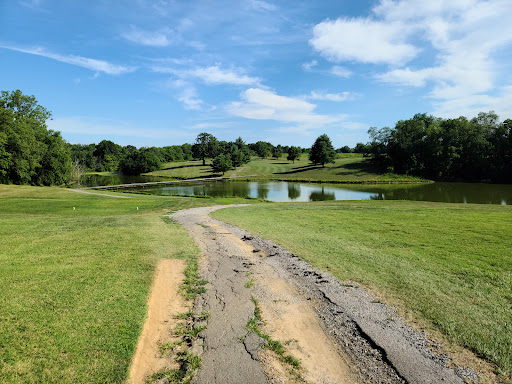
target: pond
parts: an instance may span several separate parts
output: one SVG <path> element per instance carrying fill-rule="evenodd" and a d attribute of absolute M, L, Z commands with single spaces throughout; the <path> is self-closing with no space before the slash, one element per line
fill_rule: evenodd
<path fill-rule="evenodd" d="M 157 195 L 172 195 L 256 198 L 277 202 L 301 202 L 335 200 L 402 200 L 462 203 L 497 204 L 505 205 L 512 204 L 512 185 L 483 184 L 475 183 L 438 183 L 416 184 L 360 184 L 356 185 L 338 184 L 317 184 L 271 181 L 246 182 L 242 181 L 218 181 L 216 182 L 191 182 L 134 188 L 130 189 L 134 191 L 140 191 Z"/>
<path fill-rule="evenodd" d="M 105 175 L 106 174 L 85 174 L 80 177 L 80 186 L 85 187 L 92 187 L 102 185 L 114 185 L 135 183 L 148 182 L 162 181 L 163 179 L 159 177 L 151 176 L 133 176 L 118 174 L 114 173 Z"/>

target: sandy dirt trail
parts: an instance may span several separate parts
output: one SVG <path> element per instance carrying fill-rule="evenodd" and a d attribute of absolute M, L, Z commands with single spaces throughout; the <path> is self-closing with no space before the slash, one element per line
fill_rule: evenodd
<path fill-rule="evenodd" d="M 171 360 L 162 356 L 159 348 L 162 343 L 175 341 L 170 329 L 174 328 L 177 323 L 176 316 L 185 311 L 184 305 L 185 301 L 183 297 L 177 293 L 184 277 L 185 260 L 162 260 L 157 267 L 150 297 L 148 301 L 148 313 L 131 365 L 128 384 L 146 384 L 146 377 L 151 375 L 165 368 L 176 368 Z"/>
<path fill-rule="evenodd" d="M 290 366 L 285 365 L 272 353 L 261 348 L 263 341 L 259 336 L 246 330 L 247 321 L 254 316 L 255 306 L 251 298 L 255 297 L 262 312 L 262 330 L 287 346 L 287 352 L 302 362 L 301 374 L 307 383 L 455 383 L 459 384 L 468 379 L 476 379 L 474 372 L 455 366 L 448 356 L 436 354 L 430 347 L 431 343 L 426 334 L 417 332 L 406 324 L 392 309 L 380 303 L 363 289 L 352 282 L 341 282 L 328 274 L 313 268 L 306 262 L 276 245 L 253 236 L 246 232 L 210 217 L 208 213 L 228 206 L 216 206 L 179 211 L 171 216 L 187 230 L 199 246 L 204 256 L 200 273 L 208 281 L 207 290 L 195 303 L 195 313 L 210 312 L 207 327 L 194 350 L 202 355 L 202 366 L 193 383 L 298 383 L 297 377 L 290 374 Z"/>

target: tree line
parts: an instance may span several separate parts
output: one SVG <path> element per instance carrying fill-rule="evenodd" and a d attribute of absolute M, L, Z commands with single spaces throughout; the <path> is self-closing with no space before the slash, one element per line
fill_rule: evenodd
<path fill-rule="evenodd" d="M 488 113 L 481 113 L 469 121 L 465 116 L 454 119 L 444 119 L 425 114 L 417 114 L 411 119 L 398 121 L 394 128 L 385 127 L 381 129 L 371 128 L 368 132 L 371 139 L 367 147 L 367 154 L 371 156 L 373 162 L 383 169 L 397 173 L 414 175 L 434 180 L 455 181 L 459 180 L 474 181 L 512 182 L 512 120 L 508 119 L 500 123 L 497 115 L 492 111 Z"/>
<path fill-rule="evenodd" d="M 264 158 L 271 156 L 279 158 L 286 153 L 288 161 L 294 161 L 310 149 L 291 146 L 274 146 L 270 143 L 261 141 L 248 145 L 240 138 L 232 142 L 220 141 L 209 133 L 202 133 L 198 135 L 194 144 L 175 145 L 162 147 L 148 147 L 121 146 L 109 140 L 104 140 L 97 144 L 68 144 L 59 133 L 48 129 L 47 122 L 52 117 L 51 112 L 39 104 L 34 96 L 28 96 L 18 90 L 13 92 L 2 91 L 0 101 L 0 184 L 62 185 L 76 179 L 86 171 L 109 172 L 117 171 L 125 174 L 136 175 L 160 169 L 163 163 L 199 159 L 206 165 L 206 159 L 212 159 L 211 164 L 215 172 L 223 172 L 238 167 L 250 161 L 252 155 Z"/>
<path fill-rule="evenodd" d="M 372 128 L 368 131 L 371 140 L 367 144 L 359 143 L 353 148 L 345 146 L 335 150 L 327 134 L 319 136 L 311 148 L 276 145 L 263 141 L 247 144 L 240 137 L 233 142 L 220 141 L 210 133 L 200 133 L 193 144 L 176 145 L 161 147 L 148 147 L 121 146 L 109 140 L 104 140 L 97 144 L 68 144 L 59 133 L 48 129 L 46 123 L 52 113 L 38 104 L 34 96 L 27 96 L 18 90 L 11 92 L 2 91 L 0 101 L 0 183 L 43 185 L 59 185 L 67 183 L 86 171 L 117 171 L 125 174 L 136 175 L 161 169 L 163 163 L 199 159 L 206 165 L 206 159 L 212 159 L 210 164 L 215 172 L 224 172 L 238 167 L 250 161 L 251 156 L 280 158 L 286 154 L 287 160 L 294 162 L 307 152 L 311 163 L 323 165 L 334 161 L 336 153 L 362 153 L 385 171 L 413 175 L 435 180 L 455 180 L 512 182 L 512 120 L 508 119 L 500 123 L 495 112 L 481 113 L 469 121 L 465 116 L 454 119 L 444 119 L 425 114 L 417 114 L 411 119 L 398 121 L 394 128 Z"/>

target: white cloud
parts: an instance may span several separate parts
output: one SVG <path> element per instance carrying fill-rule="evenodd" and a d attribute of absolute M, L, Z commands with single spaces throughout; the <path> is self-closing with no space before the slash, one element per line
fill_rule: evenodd
<path fill-rule="evenodd" d="M 322 92 L 312 91 L 309 96 L 307 96 L 308 99 L 315 100 L 329 101 L 340 102 L 348 100 L 352 98 L 353 97 L 351 93 L 350 92 L 334 93 L 328 93 Z"/>
<path fill-rule="evenodd" d="M 246 75 L 244 70 L 240 68 L 223 69 L 218 65 L 205 67 L 199 67 L 192 69 L 176 69 L 175 67 L 161 66 L 153 66 L 152 70 L 161 73 L 169 73 L 183 79 L 190 78 L 196 78 L 201 80 L 208 85 L 219 85 L 223 84 L 234 85 L 261 86 L 260 83 L 261 79 Z"/>
<path fill-rule="evenodd" d="M 322 55 L 333 62 L 347 61 L 391 65 L 375 76 L 379 81 L 405 87 L 427 87 L 427 95 L 436 111 L 446 116 L 460 115 L 462 110 L 471 111 L 477 108 L 484 110 L 494 109 L 501 114 L 512 115 L 512 102 L 509 92 L 505 91 L 510 84 L 509 63 L 499 58 L 501 54 L 512 45 L 512 27 L 508 15 L 512 14 L 512 2 L 505 0 L 460 0 L 442 1 L 406 0 L 380 0 L 367 18 L 328 20 L 315 26 L 310 44 Z M 494 105 L 504 107 L 501 112 Z"/>
<path fill-rule="evenodd" d="M 349 70 L 343 67 L 339 66 L 333 66 L 330 71 L 330 73 L 336 76 L 344 78 L 349 78 L 352 74 L 353 73 Z"/>
<path fill-rule="evenodd" d="M 70 117 L 63 117 L 55 118 L 48 122 L 48 128 L 56 131 L 60 131 L 65 139 L 69 135 L 77 136 L 78 135 L 86 137 L 97 137 L 101 138 L 118 136 L 125 137 L 132 137 L 148 139 L 171 139 L 182 136 L 186 136 L 186 134 L 177 130 L 173 131 L 166 129 L 162 130 L 145 127 L 135 127 L 127 122 L 117 121 L 112 121 L 99 118 L 80 116 L 72 116 Z"/>
<path fill-rule="evenodd" d="M 368 124 L 366 124 L 358 122 L 343 122 L 341 125 L 341 127 L 346 129 L 353 130 L 359 130 L 364 131 L 366 132 L 369 128 Z"/>
<path fill-rule="evenodd" d="M 204 104 L 204 103 L 198 96 L 197 91 L 194 86 L 187 82 L 182 80 L 170 81 L 169 84 L 170 86 L 177 89 L 179 92 L 176 97 L 184 106 L 187 110 L 201 110 Z"/>
<path fill-rule="evenodd" d="M 237 125 L 233 122 L 209 122 L 205 123 L 198 123 L 193 125 L 189 127 L 190 129 L 199 130 L 206 131 L 204 130 L 215 129 L 219 129 L 230 128 L 235 126 Z"/>
<path fill-rule="evenodd" d="M 308 72 L 312 70 L 312 69 L 318 65 L 318 61 L 316 60 L 312 60 L 312 61 L 307 63 L 303 63 L 302 66 L 303 70 L 307 71 Z"/>
<path fill-rule="evenodd" d="M 397 22 L 383 22 L 360 18 L 351 19 L 340 18 L 335 21 L 327 20 L 316 25 L 313 30 L 313 37 L 310 41 L 311 45 L 324 56 L 330 60 L 337 62 L 346 61 L 356 61 L 366 63 L 389 64 L 399 64 L 409 61 L 417 55 L 419 50 L 405 41 L 408 35 L 407 26 Z"/>
<path fill-rule="evenodd" d="M 272 12 L 278 10 L 277 6 L 268 2 L 260 0 L 249 0 L 249 3 L 255 10 L 262 11 Z"/>
<path fill-rule="evenodd" d="M 312 130 L 320 129 L 328 125 L 341 121 L 345 117 L 341 115 L 335 116 L 321 115 L 314 112 L 316 105 L 308 102 L 301 99 L 277 95 L 276 93 L 267 90 L 251 88 L 241 93 L 242 101 L 236 102 L 232 102 L 227 109 L 230 114 L 248 119 L 263 120 L 274 120 L 287 123 L 293 123 L 295 126 L 282 128 L 279 130 L 291 131 L 304 134 Z"/>
<path fill-rule="evenodd" d="M 129 31 L 122 34 L 125 39 L 134 43 L 147 46 L 162 47 L 168 46 L 173 42 L 173 38 L 170 36 L 173 34 L 171 30 L 167 28 L 164 28 L 158 31 L 145 31 L 135 27 L 131 26 Z"/>
<path fill-rule="evenodd" d="M 413 22 L 423 31 L 423 35 L 437 51 L 437 63 L 433 66 L 427 66 L 414 70 L 410 68 L 396 69 L 377 76 L 380 80 L 398 85 L 420 87 L 431 85 L 429 95 L 437 112 L 445 116 L 458 116 L 464 113 L 493 109 L 509 115 L 512 111 L 512 101 L 508 92 L 495 92 L 501 88 L 497 84 L 498 79 L 506 74 L 499 75 L 499 66 L 494 57 L 496 51 L 512 44 L 512 26 L 505 15 L 512 14 L 512 3 L 505 1 L 458 0 L 451 2 L 396 2 L 384 1 L 374 11 L 388 20 L 400 19 L 404 22 Z M 494 92 L 502 96 L 491 97 Z M 503 110 L 499 111 L 497 106 L 503 106 Z"/>
<path fill-rule="evenodd" d="M 112 75 L 118 75 L 132 72 L 136 70 L 136 68 L 112 64 L 106 61 L 82 57 L 83 56 L 67 55 L 62 55 L 50 52 L 42 48 L 25 49 L 21 48 L 2 46 L 2 48 L 34 55 L 36 55 L 52 59 L 61 62 L 89 69 L 97 72 L 101 72 Z"/>
<path fill-rule="evenodd" d="M 238 68 L 233 68 L 228 70 L 222 69 L 218 66 L 212 66 L 204 68 L 198 68 L 187 73 L 192 76 L 202 79 L 205 83 L 217 85 L 218 84 L 245 85 L 257 85 L 261 82 L 259 78 L 247 76 L 243 73 L 244 71 Z"/>

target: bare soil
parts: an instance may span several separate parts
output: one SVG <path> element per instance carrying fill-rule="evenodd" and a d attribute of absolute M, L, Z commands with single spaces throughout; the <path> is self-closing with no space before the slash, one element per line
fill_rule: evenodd
<path fill-rule="evenodd" d="M 177 324 L 177 315 L 186 311 L 186 300 L 177 292 L 184 278 L 183 272 L 186 266 L 184 260 L 162 260 L 157 267 L 150 297 L 148 301 L 148 314 L 132 361 L 128 383 L 133 384 L 144 384 L 147 377 L 165 368 L 176 368 L 172 360 L 162 356 L 160 346 L 164 343 L 176 341 L 171 331 Z"/>

